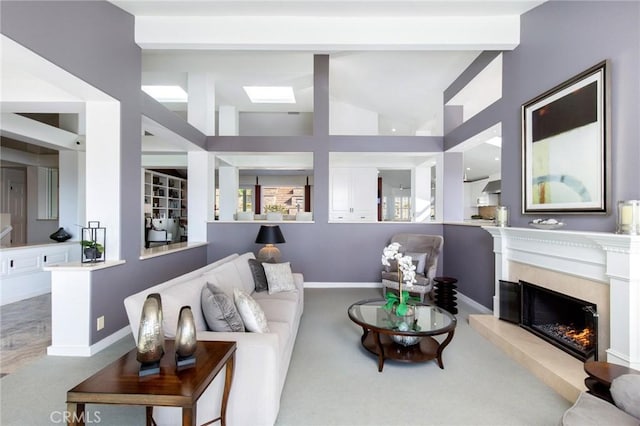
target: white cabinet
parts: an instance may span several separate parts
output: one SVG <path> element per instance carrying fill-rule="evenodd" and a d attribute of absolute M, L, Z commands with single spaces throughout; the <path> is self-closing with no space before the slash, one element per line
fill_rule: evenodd
<path fill-rule="evenodd" d="M 377 169 L 369 167 L 357 168 L 335 167 L 330 169 L 330 210 L 329 218 L 333 221 L 377 221 Z"/>

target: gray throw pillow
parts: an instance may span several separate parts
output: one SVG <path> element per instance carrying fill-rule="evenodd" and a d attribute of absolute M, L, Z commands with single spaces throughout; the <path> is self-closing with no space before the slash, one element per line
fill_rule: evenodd
<path fill-rule="evenodd" d="M 408 252 L 404 254 L 406 255 L 404 256 L 410 256 L 412 259 L 412 263 L 417 266 L 416 267 L 416 273 L 420 274 L 424 274 L 427 260 L 427 253 Z"/>
<path fill-rule="evenodd" d="M 212 331 L 229 332 L 245 332 L 244 324 L 232 298 L 210 282 L 203 288 L 201 294 L 201 304 L 203 315 L 207 324 L 208 329 Z"/>
<path fill-rule="evenodd" d="M 255 289 L 256 292 L 262 292 L 268 290 L 268 283 L 267 279 L 262 263 L 255 259 L 248 259 L 249 266 L 254 279 Z"/>
<path fill-rule="evenodd" d="M 610 391 L 616 406 L 625 412 L 639 419 L 640 419 L 640 374 L 624 374 L 614 379 L 611 384 Z"/>

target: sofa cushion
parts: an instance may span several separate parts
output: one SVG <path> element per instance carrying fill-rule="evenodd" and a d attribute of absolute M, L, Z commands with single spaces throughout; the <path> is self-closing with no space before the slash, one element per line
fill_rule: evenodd
<path fill-rule="evenodd" d="M 263 266 L 268 284 L 268 293 L 273 294 L 285 291 L 292 291 L 296 289 L 289 262 L 276 264 L 270 263 L 264 263 Z"/>
<path fill-rule="evenodd" d="M 253 332 L 264 333 L 269 333 L 269 329 L 264 312 L 258 303 L 248 294 L 243 289 L 236 288 L 234 291 L 234 301 L 245 326 L 246 330 Z"/>
<path fill-rule="evenodd" d="M 617 407 L 640 420 L 640 374 L 624 374 L 614 379 L 611 384 L 610 391 L 613 399 Z"/>
<path fill-rule="evenodd" d="M 269 322 L 274 321 L 287 322 L 285 323 L 293 324 L 296 313 L 296 306 L 297 302 L 292 300 L 288 300 L 268 298 L 263 298 L 259 299 L 255 299 L 262 309 L 265 314 L 265 316 Z"/>
<path fill-rule="evenodd" d="M 245 332 L 244 325 L 233 301 L 228 295 L 211 283 L 207 283 L 207 285 L 203 287 L 201 295 L 201 305 L 204 318 L 209 330 L 213 331 L 232 332 Z"/>
<path fill-rule="evenodd" d="M 179 283 L 170 287 L 164 289 L 160 292 L 161 298 L 163 318 L 163 328 L 164 336 L 168 338 L 174 338 L 176 333 L 178 320 L 180 309 L 184 306 L 191 306 L 194 319 L 196 331 L 205 331 L 207 328 L 201 309 L 195 309 L 201 305 L 200 301 L 202 288 L 205 286 L 206 282 L 201 276 L 187 281 Z"/>
<path fill-rule="evenodd" d="M 255 255 L 251 252 L 247 252 L 232 261 L 238 272 L 240 279 L 241 288 L 250 295 L 255 289 L 255 285 L 252 273 L 248 263 L 248 259 L 255 259 Z"/>
<path fill-rule="evenodd" d="M 203 275 L 207 282 L 209 282 L 213 284 L 224 292 L 229 296 L 233 298 L 233 292 L 235 288 L 243 288 L 240 276 L 238 270 L 232 262 L 229 262 L 221 265 Z"/>
<path fill-rule="evenodd" d="M 257 292 L 263 292 L 268 290 L 268 284 L 264 269 L 261 262 L 255 259 L 249 259 L 248 263 L 251 270 L 254 282 L 255 290 Z"/>

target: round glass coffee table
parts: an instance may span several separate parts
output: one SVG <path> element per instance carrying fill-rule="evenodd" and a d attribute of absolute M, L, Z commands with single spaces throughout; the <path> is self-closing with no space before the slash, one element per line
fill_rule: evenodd
<path fill-rule="evenodd" d="M 443 350 L 452 340 L 457 322 L 456 318 L 448 312 L 436 306 L 419 303 L 415 303 L 415 322 L 417 331 L 413 330 L 402 331 L 398 329 L 398 317 L 383 308 L 386 301 L 382 299 L 373 299 L 356 302 L 348 308 L 349 319 L 362 327 L 363 331 L 361 342 L 366 349 L 378 357 L 378 372 L 382 371 L 385 359 L 391 359 L 404 362 L 424 362 L 436 359 L 440 368 L 443 369 L 442 354 Z M 448 334 L 441 343 L 431 336 Z"/>

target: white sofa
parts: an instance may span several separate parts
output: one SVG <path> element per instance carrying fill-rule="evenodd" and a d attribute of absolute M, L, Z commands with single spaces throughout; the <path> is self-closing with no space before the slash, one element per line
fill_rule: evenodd
<path fill-rule="evenodd" d="M 292 353 L 303 309 L 303 275 L 298 273 L 293 274 L 296 290 L 271 294 L 266 291 L 256 293 L 253 276 L 247 260 L 255 258 L 253 253 L 234 254 L 194 271 L 127 297 L 124 302 L 132 332 L 136 341 L 143 304 L 148 294 L 160 292 L 163 312 L 163 327 L 166 338 L 174 338 L 180 306 L 191 305 L 195 321 L 198 340 L 215 341 L 237 341 L 234 375 L 227 410 L 227 425 L 239 426 L 273 425 L 278 415 L 280 399 Z M 241 288 L 251 295 L 264 311 L 270 333 L 236 332 L 222 332 L 208 331 L 201 307 L 201 290 L 208 282 L 214 284 L 233 298 L 233 288 Z M 220 373 L 200 398 L 197 407 L 197 424 L 201 424 L 219 416 L 221 398 L 224 382 L 224 373 Z M 181 410 L 177 408 L 154 407 L 154 418 L 158 425 L 172 425 L 181 424 Z"/>

